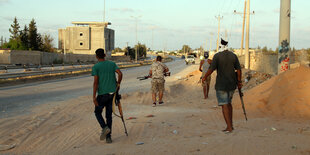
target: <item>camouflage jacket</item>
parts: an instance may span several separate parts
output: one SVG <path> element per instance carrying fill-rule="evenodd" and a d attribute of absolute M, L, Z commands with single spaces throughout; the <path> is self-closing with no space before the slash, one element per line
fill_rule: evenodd
<path fill-rule="evenodd" d="M 164 70 L 168 68 L 166 65 L 161 62 L 155 61 L 157 62 L 155 62 L 151 65 L 152 75 L 152 79 L 164 79 Z"/>

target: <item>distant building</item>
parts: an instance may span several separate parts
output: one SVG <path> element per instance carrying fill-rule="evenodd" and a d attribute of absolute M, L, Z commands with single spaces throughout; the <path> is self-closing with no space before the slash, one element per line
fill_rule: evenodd
<path fill-rule="evenodd" d="M 64 51 L 64 53 L 83 54 L 95 54 L 95 50 L 99 48 L 104 48 L 107 53 L 107 57 L 111 57 L 111 53 L 114 48 L 114 39 L 115 41 L 114 34 L 114 30 L 113 30 L 106 27 L 112 23 L 104 22 L 73 22 L 71 23 L 75 25 L 73 26 L 67 27 L 64 29 L 59 29 L 58 32 L 58 48 Z"/>

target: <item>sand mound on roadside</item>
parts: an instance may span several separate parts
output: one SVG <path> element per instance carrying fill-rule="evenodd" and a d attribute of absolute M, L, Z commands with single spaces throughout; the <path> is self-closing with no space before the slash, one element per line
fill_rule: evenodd
<path fill-rule="evenodd" d="M 249 108 L 254 110 L 258 107 L 263 112 L 271 111 L 273 115 L 276 115 L 286 117 L 310 117 L 310 94 L 309 96 L 310 88 L 310 68 L 303 66 L 286 72 L 279 75 L 249 91 L 246 94 L 245 99 L 249 104 Z"/>

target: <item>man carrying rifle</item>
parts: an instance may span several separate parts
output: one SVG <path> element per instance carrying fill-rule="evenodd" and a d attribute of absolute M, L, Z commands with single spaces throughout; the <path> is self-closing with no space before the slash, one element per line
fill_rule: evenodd
<path fill-rule="evenodd" d="M 161 56 L 157 56 L 156 58 L 156 62 L 154 62 L 151 66 L 151 68 L 149 72 L 149 77 L 153 78 L 152 79 L 151 84 L 152 97 L 153 103 L 154 108 L 156 105 L 156 95 L 158 92 L 159 100 L 158 104 L 162 104 L 164 103 L 162 99 L 163 98 L 164 88 L 165 78 L 164 80 L 165 72 L 166 74 L 169 70 L 168 67 L 164 64 L 162 62 L 162 58 Z"/>
<path fill-rule="evenodd" d="M 206 80 L 208 76 L 210 76 L 214 70 L 217 70 L 216 85 L 215 83 L 216 94 L 219 106 L 222 106 L 222 110 L 223 114 L 227 127 L 223 131 L 223 132 L 228 133 L 232 132 L 233 128 L 232 116 L 233 112 L 232 103 L 231 105 L 233 95 L 236 88 L 236 82 L 239 89 L 240 87 L 240 90 L 242 86 L 241 77 L 241 69 L 239 61 L 236 55 L 232 52 L 227 50 L 227 46 L 228 42 L 221 39 L 221 43 L 224 48 L 224 50 L 215 54 L 212 61 L 210 68 L 205 75 L 202 80 Z M 236 77 L 235 70 L 237 70 L 237 75 Z"/>
<path fill-rule="evenodd" d="M 102 140 L 106 139 L 107 144 L 108 143 L 112 143 L 111 135 L 112 125 L 112 103 L 115 90 L 116 91 L 117 87 L 119 87 L 122 80 L 122 73 L 119 68 L 114 62 L 105 60 L 105 56 L 104 49 L 100 49 L 102 48 L 96 50 L 96 58 L 98 59 L 98 63 L 93 66 L 92 69 L 92 76 L 94 76 L 93 91 L 93 102 L 95 106 L 95 115 L 102 129 L 102 134 L 101 132 L 100 140 Z M 104 107 L 106 110 L 105 114 L 106 116 L 106 123 L 102 116 L 102 113 Z M 118 75 L 118 78 L 116 83 L 115 71 Z M 96 96 L 96 95 L 98 91 L 98 96 Z"/>

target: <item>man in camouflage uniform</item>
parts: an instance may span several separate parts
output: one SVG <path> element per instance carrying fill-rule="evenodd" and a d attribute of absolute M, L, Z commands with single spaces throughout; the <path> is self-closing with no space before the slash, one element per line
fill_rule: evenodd
<path fill-rule="evenodd" d="M 152 94 L 153 106 L 156 106 L 156 95 L 158 92 L 159 100 L 158 104 L 162 104 L 164 103 L 162 99 L 163 98 L 164 86 L 165 81 L 164 76 L 165 73 L 169 71 L 168 67 L 164 64 L 160 61 L 162 61 L 162 57 L 161 56 L 157 56 L 156 61 L 151 65 L 151 69 L 150 70 L 149 75 L 152 79 L 151 83 L 152 87 L 151 86 Z"/>

